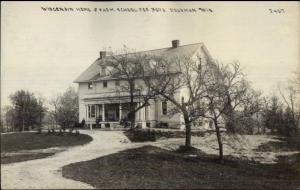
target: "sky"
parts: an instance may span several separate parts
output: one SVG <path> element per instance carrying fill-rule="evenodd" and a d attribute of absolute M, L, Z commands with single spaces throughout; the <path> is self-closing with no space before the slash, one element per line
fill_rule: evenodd
<path fill-rule="evenodd" d="M 278 82 L 283 85 L 293 76 L 293 72 L 298 71 L 300 58 L 299 49 L 300 45 L 299 32 L 299 18 L 300 2 L 294 2 L 5 2 L 1 1 L 1 106 L 9 105 L 9 95 L 20 89 L 28 90 L 46 98 L 65 91 L 70 85 L 78 86 L 72 82 L 95 60 L 99 57 L 99 51 L 110 49 L 115 50 L 120 49 L 124 45 L 136 50 L 147 50 L 170 47 L 172 40 L 179 39 L 181 45 L 203 42 L 213 57 L 225 63 L 238 59 L 254 88 L 261 90 L 267 94 L 276 91 Z M 164 8 L 167 12 L 117 12 L 116 8 Z M 170 12 L 171 8 L 185 8 L 204 9 L 209 11 L 203 12 Z M 48 7 L 73 8 L 75 11 L 43 11 L 41 7 Z M 93 12 L 94 8 L 114 8 L 116 11 L 106 12 Z M 75 8 L 90 8 L 91 12 L 85 11 L 79 11 Z M 273 13 L 277 9 L 283 9 L 282 13 Z"/>

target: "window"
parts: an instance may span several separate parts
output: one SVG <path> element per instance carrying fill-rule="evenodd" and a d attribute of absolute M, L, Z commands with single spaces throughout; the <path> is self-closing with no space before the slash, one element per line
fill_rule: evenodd
<path fill-rule="evenodd" d="M 95 111 L 95 105 L 89 105 L 88 108 L 88 117 L 91 118 L 95 118 L 95 114 L 96 116 Z"/>
<path fill-rule="evenodd" d="M 103 66 L 101 68 L 101 75 L 104 76 L 106 75 L 106 68 L 107 67 Z"/>
<path fill-rule="evenodd" d="M 209 127 L 212 127 L 213 125 L 213 121 L 209 120 Z"/>
<path fill-rule="evenodd" d="M 107 88 L 107 81 L 103 81 L 103 88 Z"/>
<path fill-rule="evenodd" d="M 167 101 L 163 101 L 162 104 L 162 113 L 163 115 L 167 115 Z"/>
<path fill-rule="evenodd" d="M 184 104 L 184 97 L 182 97 L 181 100 L 182 104 Z"/>
<path fill-rule="evenodd" d="M 93 89 L 93 84 L 92 83 L 88 83 L 88 89 Z"/>
<path fill-rule="evenodd" d="M 118 80 L 115 81 L 115 86 L 120 86 L 120 81 Z"/>
<path fill-rule="evenodd" d="M 157 63 L 155 60 L 151 60 L 149 61 L 150 65 L 150 66 L 152 69 L 155 68 L 155 67 Z"/>

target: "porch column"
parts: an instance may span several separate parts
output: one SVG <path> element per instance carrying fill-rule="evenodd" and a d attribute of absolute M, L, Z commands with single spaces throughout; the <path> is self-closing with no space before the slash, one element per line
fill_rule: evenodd
<path fill-rule="evenodd" d="M 97 112 L 98 107 L 97 109 L 98 105 L 96 103 L 95 105 L 95 118 L 97 121 L 97 117 L 98 113 L 97 115 L 98 111 Z"/>
<path fill-rule="evenodd" d="M 140 119 L 139 120 L 140 116 L 139 118 L 140 112 L 140 110 L 139 110 L 133 114 L 135 114 L 135 121 L 139 121 Z M 140 105 L 139 104 L 138 102 L 136 106 Z M 135 107 L 135 109 L 136 109 L 136 108 Z"/>
<path fill-rule="evenodd" d="M 105 104 L 102 104 L 102 120 L 105 121 Z"/>
<path fill-rule="evenodd" d="M 122 117 L 122 105 L 123 104 L 119 103 L 119 121 L 121 121 Z"/>
<path fill-rule="evenodd" d="M 92 123 L 88 124 L 90 125 L 90 130 L 93 130 L 93 124 Z M 91 108 L 92 104 L 91 103 L 88 107 L 88 109 L 91 109 L 90 112 L 93 112 L 91 110 L 93 109 Z"/>
<path fill-rule="evenodd" d="M 87 122 L 88 118 L 88 105 L 86 103 L 85 108 L 85 119 Z"/>
<path fill-rule="evenodd" d="M 145 128 L 146 127 L 145 112 L 145 106 L 141 108 L 140 111 L 140 117 L 142 128 Z M 142 104 L 141 102 L 140 105 Z"/>
<path fill-rule="evenodd" d="M 138 121 L 141 121 L 141 109 L 139 109 L 138 112 Z M 136 103 L 139 104 L 137 106 L 139 107 L 140 106 L 140 102 Z"/>

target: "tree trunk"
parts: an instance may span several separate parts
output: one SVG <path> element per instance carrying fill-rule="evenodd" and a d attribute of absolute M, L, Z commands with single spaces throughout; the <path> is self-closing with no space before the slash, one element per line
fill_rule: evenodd
<path fill-rule="evenodd" d="M 191 147 L 191 123 L 189 119 L 189 116 L 186 114 L 184 114 L 184 118 L 186 131 L 186 136 L 185 147 L 187 148 Z"/>
<path fill-rule="evenodd" d="M 214 121 L 216 132 L 218 142 L 219 148 L 219 159 L 220 163 L 224 163 L 223 156 L 223 148 L 221 136 L 219 128 L 217 121 Z"/>
<path fill-rule="evenodd" d="M 134 100 L 133 102 L 134 98 L 133 96 L 134 94 L 133 89 L 131 89 L 130 92 L 130 107 L 129 105 L 130 109 L 129 107 L 130 111 L 129 113 L 130 115 L 130 128 L 133 129 L 135 125 L 135 120 L 134 105 Z M 130 85 L 132 85 L 131 83 Z"/>
<path fill-rule="evenodd" d="M 25 124 L 24 120 L 24 116 L 23 114 L 22 121 L 22 130 L 24 133 L 25 129 L 25 125 L 24 122 Z"/>
<path fill-rule="evenodd" d="M 234 133 L 235 131 L 234 123 L 234 119 L 233 108 L 231 103 L 232 101 L 230 96 L 227 92 L 227 104 L 225 112 L 226 112 L 226 119 L 225 117 L 226 124 L 225 122 L 226 126 L 227 132 Z"/>
<path fill-rule="evenodd" d="M 261 122 L 259 122 L 258 113 L 256 113 L 257 129 L 258 129 L 257 133 L 260 134 L 261 134 Z"/>

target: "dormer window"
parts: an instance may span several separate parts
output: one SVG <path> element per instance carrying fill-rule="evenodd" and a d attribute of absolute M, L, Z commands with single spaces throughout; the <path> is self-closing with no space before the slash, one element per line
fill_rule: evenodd
<path fill-rule="evenodd" d="M 93 83 L 89 82 L 91 83 L 88 83 L 88 89 L 93 89 Z"/>
<path fill-rule="evenodd" d="M 107 81 L 103 81 L 103 88 L 107 88 Z"/>
<path fill-rule="evenodd" d="M 101 68 L 101 75 L 104 76 L 106 75 L 106 68 L 107 67 L 103 66 Z"/>
<path fill-rule="evenodd" d="M 155 67 L 157 63 L 155 60 L 150 60 L 150 63 L 149 61 L 150 66 L 152 69 L 155 68 Z"/>

